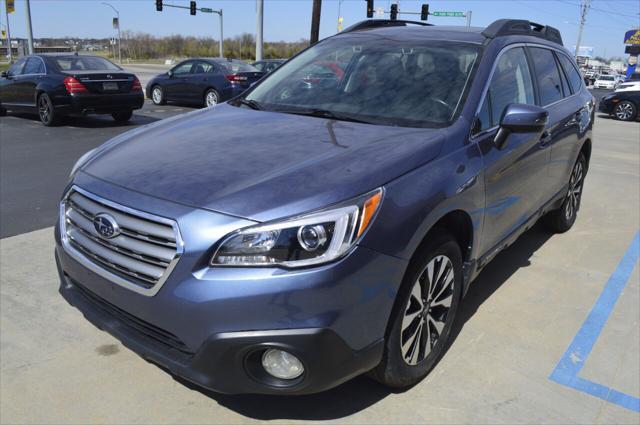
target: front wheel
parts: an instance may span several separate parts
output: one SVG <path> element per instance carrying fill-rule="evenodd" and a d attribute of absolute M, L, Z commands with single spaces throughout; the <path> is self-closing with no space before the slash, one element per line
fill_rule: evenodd
<path fill-rule="evenodd" d="M 162 105 L 166 103 L 164 93 L 162 87 L 161 87 L 157 85 L 152 88 L 151 96 L 152 102 L 156 105 Z"/>
<path fill-rule="evenodd" d="M 447 232 L 437 230 L 428 236 L 427 242 L 417 252 L 408 269 L 400 289 L 391 319 L 391 328 L 386 339 L 382 361 L 371 373 L 372 377 L 385 385 L 396 388 L 404 388 L 414 385 L 424 378 L 436 364 L 447 345 L 454 320 L 461 299 L 462 283 L 462 255 L 456 240 Z"/>
<path fill-rule="evenodd" d="M 129 111 L 124 111 L 116 112 L 112 114 L 113 119 L 117 122 L 122 123 L 128 122 L 131 118 L 133 113 L 130 109 Z"/>
<path fill-rule="evenodd" d="M 52 126 L 56 124 L 57 120 L 57 114 L 54 106 L 51 99 L 47 93 L 42 93 L 38 98 L 37 103 L 38 107 L 38 111 L 39 117 L 43 125 L 48 126 Z"/>
<path fill-rule="evenodd" d="M 569 230 L 575 222 L 580 205 L 582 192 L 587 169 L 587 163 L 584 155 L 580 153 L 571 174 L 567 193 L 560 208 L 550 211 L 543 217 L 543 221 L 549 229 L 557 233 L 563 233 Z"/>
<path fill-rule="evenodd" d="M 632 102 L 628 101 L 622 101 L 615 107 L 614 112 L 614 116 L 618 119 L 624 121 L 633 121 L 636 117 L 637 111 L 636 107 Z"/>

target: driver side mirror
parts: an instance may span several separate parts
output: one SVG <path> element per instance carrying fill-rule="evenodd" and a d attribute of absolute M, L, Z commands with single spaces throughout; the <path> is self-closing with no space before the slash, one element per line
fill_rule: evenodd
<path fill-rule="evenodd" d="M 3 78 L 7 79 L 11 76 L 10 75 L 7 71 L 4 71 L 0 73 L 0 77 Z"/>
<path fill-rule="evenodd" d="M 168 71 L 167 72 L 167 76 L 170 78 L 172 78 L 173 74 L 174 73 L 170 70 Z"/>
<path fill-rule="evenodd" d="M 506 147 L 509 135 L 512 133 L 541 133 L 544 129 L 548 122 L 548 111 L 538 106 L 523 104 L 510 104 L 505 108 L 500 123 L 500 127 L 493 141 L 494 145 L 500 150 Z"/>

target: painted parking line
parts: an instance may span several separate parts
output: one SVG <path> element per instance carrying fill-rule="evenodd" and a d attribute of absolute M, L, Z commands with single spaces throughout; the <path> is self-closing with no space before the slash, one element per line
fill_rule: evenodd
<path fill-rule="evenodd" d="M 591 381 L 582 378 L 578 376 L 609 317 L 622 291 L 625 287 L 638 260 L 640 253 L 640 231 L 639 231 L 613 273 L 610 277 L 597 301 L 568 348 L 548 378 L 558 383 L 636 412 L 640 412 L 640 398 L 629 395 Z"/>

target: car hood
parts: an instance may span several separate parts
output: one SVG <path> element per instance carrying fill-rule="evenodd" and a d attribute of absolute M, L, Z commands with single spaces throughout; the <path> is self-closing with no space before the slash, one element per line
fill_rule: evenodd
<path fill-rule="evenodd" d="M 442 147 L 443 130 L 379 126 L 272 112 L 258 111 L 223 104 L 159 122 L 124 134 L 102 146 L 81 168 L 82 172 L 129 189 L 183 204 L 256 220 L 263 221 L 321 208 L 350 198 L 374 189 L 436 157 Z"/>

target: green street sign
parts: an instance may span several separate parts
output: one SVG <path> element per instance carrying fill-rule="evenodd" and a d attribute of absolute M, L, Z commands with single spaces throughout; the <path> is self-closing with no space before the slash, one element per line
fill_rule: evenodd
<path fill-rule="evenodd" d="M 200 7 L 200 11 L 206 13 L 213 13 L 213 9 L 209 8 L 203 8 L 205 7 L 201 8 Z"/>
<path fill-rule="evenodd" d="M 464 12 L 459 12 L 441 11 L 431 12 L 432 17 L 433 16 L 446 17 L 464 17 L 466 16 Z"/>

